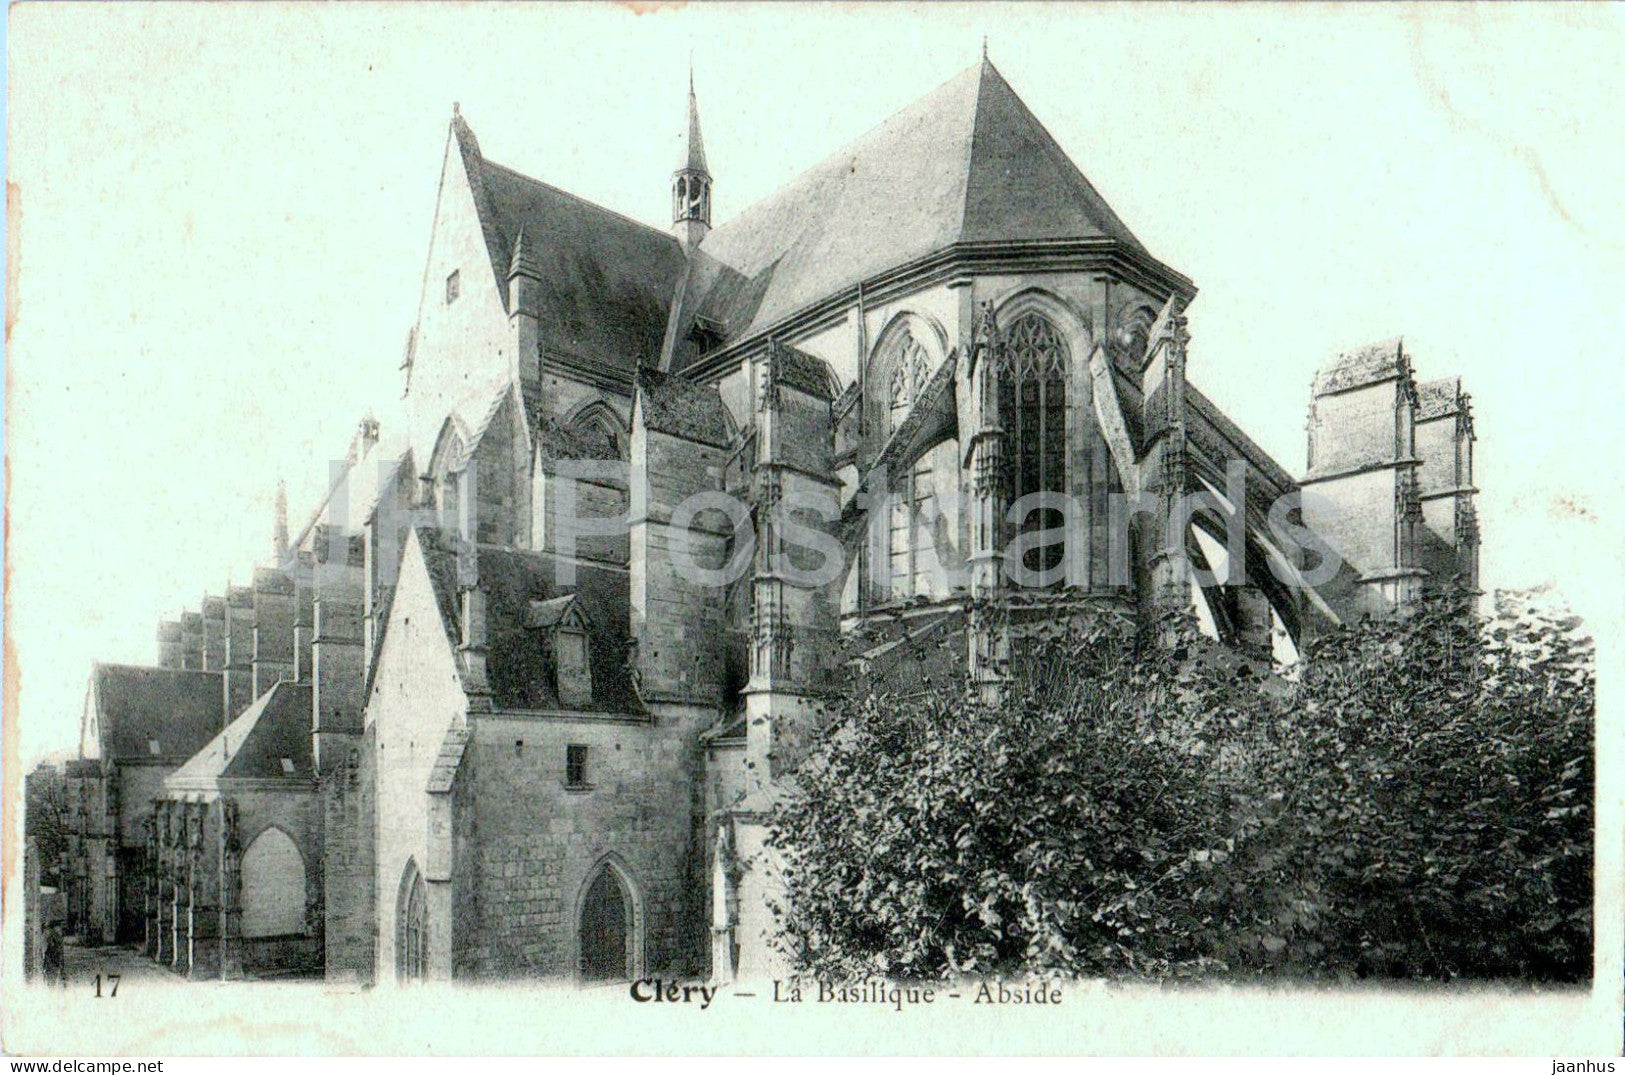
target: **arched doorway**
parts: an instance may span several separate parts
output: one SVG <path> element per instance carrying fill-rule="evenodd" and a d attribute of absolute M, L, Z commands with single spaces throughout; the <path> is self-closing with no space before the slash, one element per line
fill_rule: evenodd
<path fill-rule="evenodd" d="M 606 863 L 599 868 L 585 890 L 579 914 L 579 967 L 582 978 L 591 981 L 626 979 L 634 975 L 634 914 L 631 894 L 616 870 Z"/>

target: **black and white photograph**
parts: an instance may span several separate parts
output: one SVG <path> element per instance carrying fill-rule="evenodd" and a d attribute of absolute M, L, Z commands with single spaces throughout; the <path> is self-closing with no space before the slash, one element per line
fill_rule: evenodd
<path fill-rule="evenodd" d="M 1623 623 L 1618 355 L 1625 335 L 1625 158 L 1613 103 L 1625 93 L 1620 5 L 19 4 L 10 8 L 7 160 L 4 1051 L 18 1056 L 1034 1053 L 1619 1056 L 1625 927 L 1617 672 Z"/>

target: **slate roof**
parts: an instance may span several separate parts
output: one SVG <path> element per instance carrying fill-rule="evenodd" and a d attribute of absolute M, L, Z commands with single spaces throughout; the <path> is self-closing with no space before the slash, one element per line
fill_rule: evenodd
<path fill-rule="evenodd" d="M 837 379 L 828 364 L 818 357 L 788 345 L 779 344 L 774 348 L 773 361 L 777 363 L 778 376 L 783 384 L 824 400 L 831 399 L 837 386 Z"/>
<path fill-rule="evenodd" d="M 533 434 L 534 442 L 545 458 L 550 460 L 569 459 L 620 459 L 618 448 L 605 441 L 583 436 L 578 432 L 564 426 L 552 415 L 542 408 L 537 413 Z"/>
<path fill-rule="evenodd" d="M 1409 359 L 1404 352 L 1402 338 L 1395 337 L 1340 354 L 1317 373 L 1313 385 L 1314 394 L 1319 395 L 1343 391 L 1388 379 L 1402 377 L 1409 374 Z"/>
<path fill-rule="evenodd" d="M 311 745 L 312 694 L 310 685 L 280 680 L 166 780 L 166 787 L 173 791 L 216 789 L 220 779 L 275 779 L 306 782 L 315 779 Z M 292 761 L 293 771 L 288 773 L 281 764 L 283 757 Z"/>
<path fill-rule="evenodd" d="M 91 690 L 103 759 L 110 761 L 148 761 L 160 758 L 189 758 L 220 729 L 223 721 L 224 699 L 221 673 L 99 663 L 93 666 Z M 159 753 L 153 754 L 149 744 L 156 739 Z"/>
<path fill-rule="evenodd" d="M 676 238 L 484 158 L 472 130 L 460 115 L 453 118 L 452 130 L 472 185 L 495 280 L 504 296 L 515 241 L 522 230 L 526 256 L 541 281 L 539 315 L 548 346 L 627 369 L 658 357 L 673 289 L 685 258 Z"/>
<path fill-rule="evenodd" d="M 984 60 L 903 110 L 765 199 L 712 230 L 701 243 L 682 317 L 687 323 L 696 313 L 721 323 L 730 339 L 747 338 L 804 307 L 878 273 L 960 242 L 1083 239 L 1111 240 L 1140 251 L 1143 247 L 990 63 Z"/>
<path fill-rule="evenodd" d="M 625 571 L 577 562 L 575 584 L 568 589 L 557 583 L 557 560 L 552 554 L 482 545 L 472 551 L 479 585 L 486 595 L 487 676 L 494 706 L 504 709 L 568 710 L 614 713 L 642 713 L 642 706 L 633 687 L 627 665 L 630 639 L 629 581 Z M 593 685 L 593 697 L 587 705 L 565 706 L 556 695 L 545 627 L 532 626 L 532 607 L 568 595 L 574 595 L 589 626 L 589 659 Z M 458 593 L 458 553 L 452 538 L 434 527 L 416 529 L 449 643 L 457 646 L 462 634 Z"/>
<path fill-rule="evenodd" d="M 1418 385 L 1418 409 L 1416 417 L 1419 421 L 1434 419 L 1458 413 L 1463 409 L 1463 394 L 1460 377 L 1446 377 L 1423 382 Z"/>
<path fill-rule="evenodd" d="M 679 375 L 669 375 L 647 368 L 639 371 L 636 387 L 637 398 L 642 408 L 645 428 L 725 448 L 732 438 L 732 421 L 715 386 L 695 382 Z"/>

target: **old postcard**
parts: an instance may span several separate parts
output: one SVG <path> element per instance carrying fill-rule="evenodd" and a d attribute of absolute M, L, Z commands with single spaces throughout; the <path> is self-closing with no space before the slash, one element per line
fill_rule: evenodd
<path fill-rule="evenodd" d="M 659 1053 L 1620 1054 L 1622 965 L 1621 650 L 1619 355 L 1625 286 L 1624 9 L 1614 6 L 377 5 L 21 4 L 9 12 L 4 1050 L 34 1056 Z"/>

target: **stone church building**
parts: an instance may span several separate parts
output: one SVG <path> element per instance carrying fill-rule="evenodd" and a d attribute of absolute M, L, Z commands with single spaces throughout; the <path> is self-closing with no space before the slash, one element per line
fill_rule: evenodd
<path fill-rule="evenodd" d="M 311 969 L 349 979 L 616 979 L 668 972 L 729 980 L 773 971 L 770 904 L 777 891 L 763 820 L 834 693 L 858 682 L 920 690 L 911 641 L 930 640 L 977 692 L 992 697 L 1035 620 L 1190 611 L 1212 635 L 1258 661 L 1347 619 L 1399 609 L 1442 579 L 1477 584 L 1471 412 L 1459 379 L 1420 382 L 1398 339 L 1332 358 L 1311 386 L 1307 468 L 1299 478 L 1263 451 L 1187 378 L 1191 281 L 1147 251 L 986 58 L 753 206 L 713 224 L 711 175 L 691 86 L 684 153 L 671 179 L 672 229 L 653 229 L 489 160 L 466 119 L 453 108 L 417 316 L 403 358 L 409 418 L 396 430 L 365 420 L 304 529 L 291 535 L 280 512 L 273 564 L 160 632 L 160 670 L 175 687 L 137 717 L 110 709 L 104 673 L 85 710 L 102 748 L 85 779 L 144 818 L 99 865 L 125 903 L 107 919 L 165 963 L 200 977 Z M 122 723 L 162 724 L 173 711 L 191 751 L 155 780 Z M 184 691 L 213 690 L 204 718 L 180 707 Z"/>

